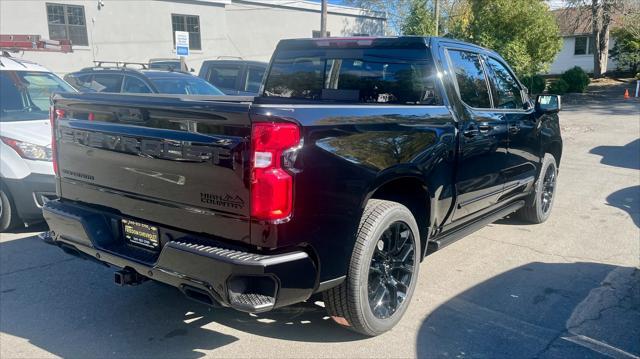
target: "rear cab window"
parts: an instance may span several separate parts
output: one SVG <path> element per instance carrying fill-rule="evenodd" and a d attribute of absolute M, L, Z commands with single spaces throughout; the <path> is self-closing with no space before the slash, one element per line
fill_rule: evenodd
<path fill-rule="evenodd" d="M 437 75 L 428 49 L 424 44 L 422 48 L 380 48 L 376 46 L 347 46 L 333 47 L 309 46 L 305 48 L 279 49 L 274 57 L 266 80 L 262 99 L 276 101 L 280 99 L 320 102 L 341 102 L 367 104 L 422 105 L 442 105 L 442 99 L 436 87 Z"/>
<path fill-rule="evenodd" d="M 223 89 L 236 89 L 236 85 L 239 77 L 242 71 L 242 67 L 239 65 L 212 65 L 209 70 L 207 80 L 212 84 L 218 88 Z"/>

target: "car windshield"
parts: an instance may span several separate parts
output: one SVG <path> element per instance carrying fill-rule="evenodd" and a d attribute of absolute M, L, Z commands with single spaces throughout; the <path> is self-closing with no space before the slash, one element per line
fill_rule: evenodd
<path fill-rule="evenodd" d="M 155 85 L 159 93 L 172 94 L 206 95 L 223 95 L 225 94 L 209 83 L 202 79 L 197 77 L 190 77 L 185 76 L 180 78 L 172 77 L 150 78 L 151 82 Z"/>
<path fill-rule="evenodd" d="M 48 118 L 48 114 L 51 95 L 56 92 L 76 92 L 73 88 L 55 75 L 51 73 L 43 72 L 21 71 L 0 71 L 0 118 L 0 122 L 21 121 L 34 120 Z"/>

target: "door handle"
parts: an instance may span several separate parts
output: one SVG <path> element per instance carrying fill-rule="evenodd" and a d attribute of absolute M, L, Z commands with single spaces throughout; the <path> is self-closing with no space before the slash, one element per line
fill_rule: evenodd
<path fill-rule="evenodd" d="M 479 131 L 483 133 L 489 132 L 489 131 L 493 129 L 494 126 L 487 124 L 480 124 L 478 127 Z"/>
<path fill-rule="evenodd" d="M 463 132 L 463 136 L 470 138 L 477 136 L 479 133 L 478 129 L 475 127 L 470 127 L 470 128 L 464 131 Z"/>
<path fill-rule="evenodd" d="M 511 124 L 508 126 L 508 130 L 510 134 L 517 134 L 519 132 L 520 128 L 521 127 L 517 124 Z"/>

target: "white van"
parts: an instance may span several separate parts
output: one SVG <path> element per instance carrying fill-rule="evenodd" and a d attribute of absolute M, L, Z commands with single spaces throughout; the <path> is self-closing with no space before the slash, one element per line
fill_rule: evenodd
<path fill-rule="evenodd" d="M 56 195 L 51 146 L 51 132 L 49 118 L 50 95 L 55 92 L 76 92 L 71 86 L 47 69 L 34 63 L 8 56 L 0 54 L 0 233 L 21 226 L 26 226 L 43 221 L 41 208 L 43 203 Z"/>

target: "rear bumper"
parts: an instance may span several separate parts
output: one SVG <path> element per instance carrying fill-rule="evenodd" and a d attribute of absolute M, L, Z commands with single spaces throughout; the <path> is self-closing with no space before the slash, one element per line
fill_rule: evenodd
<path fill-rule="evenodd" d="M 49 175 L 33 173 L 22 179 L 15 179 L 3 178 L 2 180 L 9 191 L 15 205 L 18 215 L 22 221 L 29 224 L 43 221 L 42 210 L 42 206 L 47 201 L 56 198 L 55 176 Z"/>
<path fill-rule="evenodd" d="M 159 252 L 144 249 L 126 242 L 122 235 L 119 216 L 76 204 L 56 200 L 46 203 L 43 209 L 44 216 L 53 234 L 53 243 L 68 252 L 77 252 L 80 256 L 93 259 L 106 264 L 135 271 L 142 276 L 177 287 L 190 297 L 213 305 L 218 304 L 249 312 L 260 312 L 306 300 L 310 297 L 317 285 L 317 271 L 315 263 L 305 251 L 298 251 L 276 254 L 264 254 L 250 253 L 214 240 L 160 227 L 161 248 Z"/>

